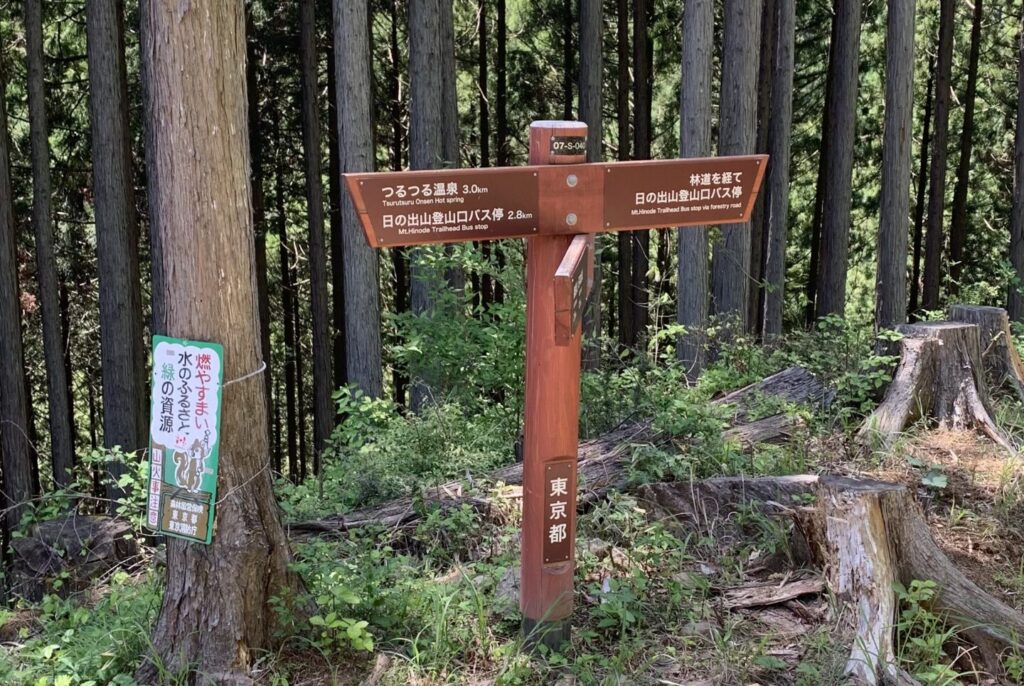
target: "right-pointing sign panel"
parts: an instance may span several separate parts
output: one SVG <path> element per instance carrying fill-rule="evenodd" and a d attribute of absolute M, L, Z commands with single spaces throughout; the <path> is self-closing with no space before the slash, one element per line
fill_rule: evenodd
<path fill-rule="evenodd" d="M 767 156 L 752 156 L 620 163 L 605 165 L 604 201 L 604 231 L 713 224 L 741 223 L 749 220 L 765 171 Z"/>

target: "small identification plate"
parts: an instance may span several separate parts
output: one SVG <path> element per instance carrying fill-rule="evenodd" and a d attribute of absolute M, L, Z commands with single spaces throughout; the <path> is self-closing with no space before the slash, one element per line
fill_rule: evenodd
<path fill-rule="evenodd" d="M 586 155 L 586 137 L 582 136 L 553 136 L 550 141 L 550 154 L 555 156 L 576 155 Z"/>

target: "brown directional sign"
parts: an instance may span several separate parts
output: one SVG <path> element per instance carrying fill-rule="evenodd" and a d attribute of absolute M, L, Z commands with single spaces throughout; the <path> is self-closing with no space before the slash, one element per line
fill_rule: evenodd
<path fill-rule="evenodd" d="M 615 230 L 728 223 L 739 223 L 749 219 L 766 166 L 766 157 L 730 157 L 694 160 L 622 163 L 607 165 L 604 188 L 604 230 Z"/>
<path fill-rule="evenodd" d="M 459 242 L 536 236 L 744 222 L 749 219 L 765 170 L 767 156 L 733 157 L 504 168 L 349 174 L 344 175 L 370 245 L 380 247 Z M 578 148 L 578 137 L 564 136 L 549 143 L 567 155 Z"/>
<path fill-rule="evenodd" d="M 386 247 L 432 243 L 448 243 L 533 235 L 537 232 L 539 212 L 537 170 L 529 168 L 441 170 L 370 174 L 346 174 L 345 178 L 371 247 Z"/>
<path fill-rule="evenodd" d="M 555 274 L 554 280 L 555 324 L 555 340 L 557 345 L 568 345 L 579 330 L 581 320 L 593 284 L 594 260 L 594 235 L 577 235 L 571 243 Z"/>

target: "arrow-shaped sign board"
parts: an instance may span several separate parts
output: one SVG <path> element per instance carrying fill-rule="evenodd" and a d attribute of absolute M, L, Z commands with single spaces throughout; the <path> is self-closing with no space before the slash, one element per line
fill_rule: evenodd
<path fill-rule="evenodd" d="M 549 235 L 589 233 L 681 226 L 739 223 L 748 221 L 766 169 L 766 155 L 529 167 L 344 174 L 369 244 L 375 248 L 437 243 L 447 243 Z"/>

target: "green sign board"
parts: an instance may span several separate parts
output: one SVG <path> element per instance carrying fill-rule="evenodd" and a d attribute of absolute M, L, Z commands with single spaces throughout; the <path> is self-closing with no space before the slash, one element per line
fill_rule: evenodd
<path fill-rule="evenodd" d="M 223 370 L 223 349 L 219 344 L 191 341 L 157 335 L 153 339 L 152 397 L 150 429 L 150 469 L 146 526 L 157 533 L 209 544 L 213 534 L 216 497 Z"/>

